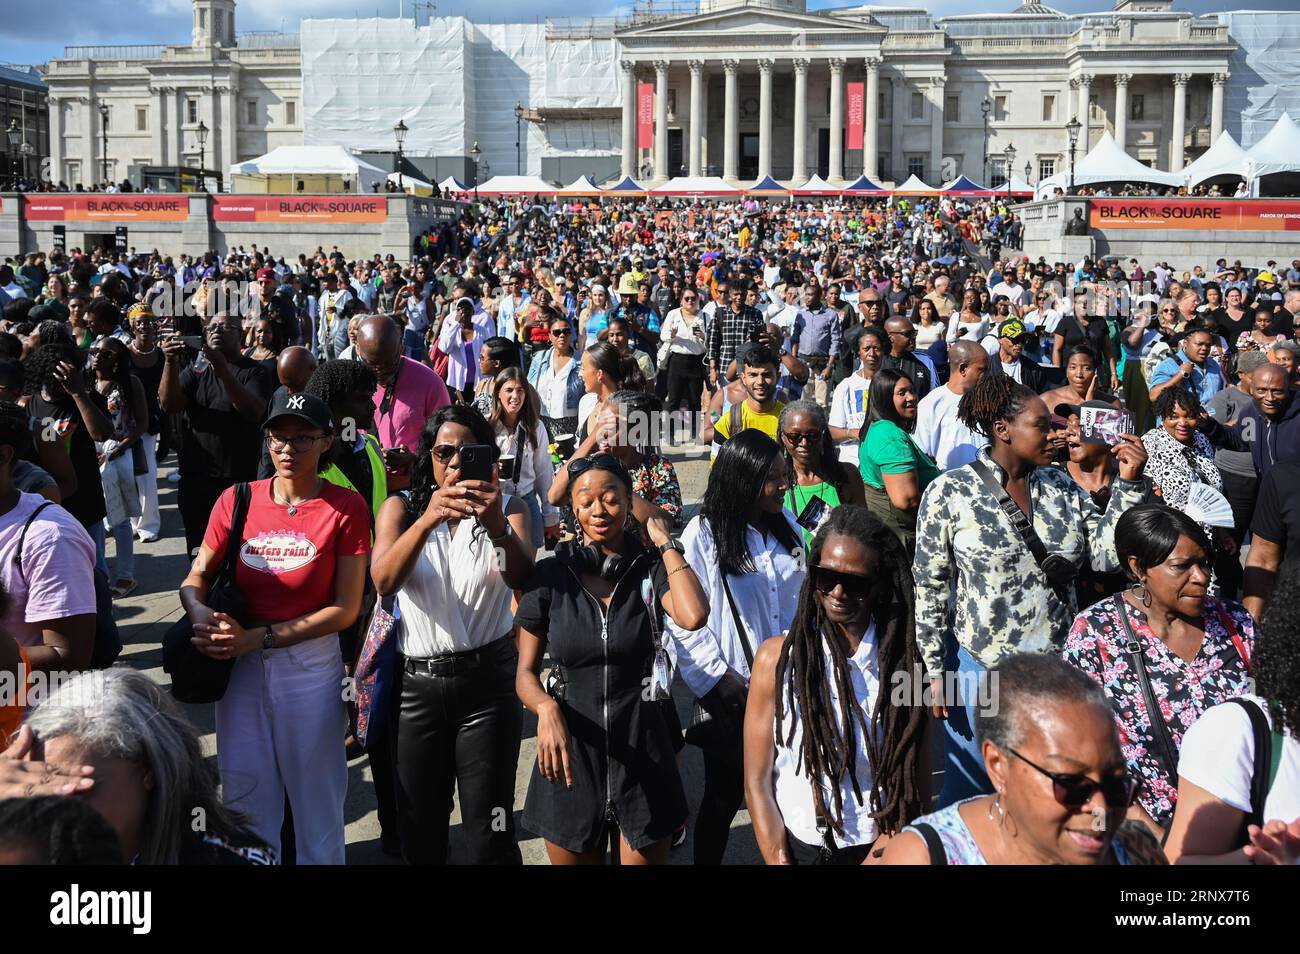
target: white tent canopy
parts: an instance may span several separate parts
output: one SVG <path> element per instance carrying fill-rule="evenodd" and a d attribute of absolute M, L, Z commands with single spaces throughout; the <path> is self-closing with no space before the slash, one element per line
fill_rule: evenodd
<path fill-rule="evenodd" d="M 403 191 L 410 189 L 414 194 L 427 196 L 432 194 L 434 187 L 431 183 L 422 180 L 416 177 L 395 171 L 387 176 L 387 181 L 392 183 Z"/>
<path fill-rule="evenodd" d="M 937 189 L 926 184 L 915 175 L 910 175 L 907 180 L 900 185 L 896 186 L 892 191 L 896 193 L 938 193 Z"/>
<path fill-rule="evenodd" d="M 839 191 L 836 188 L 828 184 L 823 178 L 818 175 L 814 174 L 808 181 L 801 185 L 790 190 L 795 193 L 809 193 L 813 194 L 832 193 Z"/>
<path fill-rule="evenodd" d="M 1225 129 L 1216 142 L 1202 155 L 1182 170 L 1180 174 L 1188 185 L 1193 186 L 1212 178 L 1222 176 L 1234 176 L 1244 178 L 1247 153 Z"/>
<path fill-rule="evenodd" d="M 587 176 L 583 175 L 562 189 L 558 190 L 557 194 L 563 196 L 567 195 L 572 196 L 586 196 L 599 194 L 601 191 L 597 185 Z"/>
<path fill-rule="evenodd" d="M 468 188 L 453 176 L 449 176 L 438 183 L 438 187 L 445 193 L 465 192 Z"/>
<path fill-rule="evenodd" d="M 512 175 L 497 175 L 478 185 L 477 192 L 481 194 L 520 194 L 553 193 L 557 190 L 554 185 L 536 176 Z M 467 191 L 474 191 L 472 187 Z"/>
<path fill-rule="evenodd" d="M 1075 165 L 1074 180 L 1076 187 L 1108 182 L 1145 183 L 1174 187 L 1183 185 L 1183 174 L 1166 172 L 1145 165 L 1124 151 L 1109 132 L 1105 132 L 1089 152 Z M 1046 195 L 1050 196 L 1055 188 L 1065 188 L 1071 179 L 1067 170 L 1041 180 L 1037 185 L 1036 194 L 1040 197 Z"/>
<path fill-rule="evenodd" d="M 740 194 L 744 190 L 728 184 L 723 178 L 716 177 L 676 177 L 651 190 L 652 193 L 683 195 L 699 195 Z"/>
<path fill-rule="evenodd" d="M 356 192 L 373 192 L 376 185 L 382 186 L 388 176 L 385 171 L 360 159 L 338 146 L 281 146 L 262 156 L 232 165 L 229 170 L 230 175 L 321 175 L 350 177 L 356 180 Z"/>
<path fill-rule="evenodd" d="M 1300 127 L 1285 111 L 1279 118 L 1271 130 L 1248 151 L 1247 157 L 1254 162 L 1253 176 L 1257 177 L 1282 172 L 1300 172 Z"/>

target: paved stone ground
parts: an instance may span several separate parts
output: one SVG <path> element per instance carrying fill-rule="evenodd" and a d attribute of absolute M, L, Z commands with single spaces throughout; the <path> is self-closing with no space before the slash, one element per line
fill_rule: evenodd
<path fill-rule="evenodd" d="M 115 612 L 125 645 L 121 661 L 141 670 L 164 685 L 170 681 L 161 668 L 161 637 L 180 613 L 177 589 L 188 569 L 179 514 L 175 506 L 177 485 L 166 479 L 173 467 L 164 465 L 159 487 L 164 531 L 159 542 L 135 545 L 136 575 L 141 585 L 133 595 L 117 602 Z M 349 761 L 349 787 L 346 806 L 348 864 L 399 863 L 380 852 L 379 830 L 370 770 L 364 757 Z M 535 757 L 535 718 L 525 712 L 523 736 L 516 779 L 515 810 L 523 857 L 526 864 L 547 864 L 542 840 L 532 837 L 518 825 Z M 673 458 L 687 506 L 686 519 L 694 514 L 707 482 L 708 460 L 697 454 L 674 454 Z M 746 811 L 737 816 L 724 862 L 734 864 L 757 863 L 761 861 Z M 693 819 L 703 787 L 703 764 L 698 749 L 688 746 L 681 755 L 680 765 Z M 205 752 L 211 759 L 215 754 L 214 706 L 185 706 L 189 716 L 202 733 Z M 680 681 L 675 684 L 674 696 L 683 725 L 688 719 L 693 697 Z M 451 859 L 454 863 L 462 855 L 458 808 L 452 815 Z M 672 863 L 691 864 L 691 837 L 672 854 Z M 110 565 L 115 551 L 110 534 L 108 549 Z"/>

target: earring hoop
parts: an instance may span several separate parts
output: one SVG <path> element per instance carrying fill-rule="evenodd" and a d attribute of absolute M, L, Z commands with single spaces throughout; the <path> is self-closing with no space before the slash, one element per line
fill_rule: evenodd
<path fill-rule="evenodd" d="M 1148 587 L 1144 581 L 1139 581 L 1130 588 L 1135 598 L 1145 607 L 1151 607 L 1151 596 Z"/>
<path fill-rule="evenodd" d="M 999 827 L 1004 827 L 1005 823 L 1006 812 L 1001 800 L 1002 798 L 1003 790 L 998 790 L 989 808 L 988 815 L 989 820 L 993 820 L 995 810 L 997 813 L 997 822 Z"/>

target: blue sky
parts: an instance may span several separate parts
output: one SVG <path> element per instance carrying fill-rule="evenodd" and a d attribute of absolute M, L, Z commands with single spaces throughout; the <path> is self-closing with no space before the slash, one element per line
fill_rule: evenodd
<path fill-rule="evenodd" d="M 188 41 L 191 17 L 189 0 L 49 0 L 40 6 L 40 15 L 12 13 L 4 18 L 0 36 L 0 62 L 41 63 L 62 53 L 64 45 L 182 43 Z M 295 0 L 244 0 L 237 8 L 237 31 L 295 29 L 305 7 L 316 17 L 397 16 L 399 0 L 315 0 L 307 5 Z M 478 19 L 488 15 L 495 22 L 528 21 L 549 16 L 606 15 L 631 5 L 611 0 L 491 0 L 490 4 L 468 0 L 439 0 L 437 10 L 440 15 L 471 14 Z M 988 0 L 973 4 L 968 0 L 899 0 L 899 5 L 925 6 L 935 16 L 1015 9 L 1020 0 Z M 1178 8 L 1200 13 L 1229 9 L 1296 9 L 1298 0 L 1239 0 L 1239 5 L 1223 0 L 1175 0 Z M 1059 0 L 1050 4 L 1068 13 L 1109 9 L 1111 0 Z M 810 9 L 850 6 L 849 0 L 810 0 Z M 408 16 L 412 6 L 406 2 Z"/>

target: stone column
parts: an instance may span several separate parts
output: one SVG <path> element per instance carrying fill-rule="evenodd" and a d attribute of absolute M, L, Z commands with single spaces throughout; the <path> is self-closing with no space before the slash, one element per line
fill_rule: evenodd
<path fill-rule="evenodd" d="M 47 102 L 49 117 L 49 142 L 50 178 L 56 185 L 64 179 L 63 160 L 63 101 L 54 97 L 49 97 Z"/>
<path fill-rule="evenodd" d="M 1116 90 L 1114 125 L 1115 129 L 1114 138 L 1123 150 L 1127 146 L 1128 101 L 1128 87 L 1131 78 L 1131 74 L 1115 74 L 1114 79 Z"/>
<path fill-rule="evenodd" d="M 830 73 L 829 161 L 828 181 L 834 182 L 843 181 L 844 86 L 843 71 L 846 62 L 844 58 L 833 58 L 828 61 Z"/>
<path fill-rule="evenodd" d="M 654 63 L 656 74 L 655 122 L 654 139 L 654 178 L 661 181 L 669 178 L 668 168 L 667 139 L 668 61 L 659 60 Z"/>
<path fill-rule="evenodd" d="M 1230 75 L 1226 73 L 1212 74 L 1211 143 L 1217 142 L 1223 130 L 1224 87 Z"/>
<path fill-rule="evenodd" d="M 634 61 L 622 60 L 620 64 L 623 81 L 622 134 L 621 177 L 625 178 L 629 176 L 637 177 L 637 78 L 636 71 L 637 65 Z"/>
<path fill-rule="evenodd" d="M 1090 148 L 1090 95 L 1093 76 L 1088 74 L 1083 74 L 1078 79 L 1078 117 L 1082 126 L 1080 136 L 1080 146 L 1085 156 Z"/>
<path fill-rule="evenodd" d="M 895 183 L 900 184 L 907 179 L 907 173 L 903 143 L 903 118 L 906 114 L 907 105 L 906 101 L 907 91 L 905 78 L 900 71 L 891 78 L 891 85 L 893 100 L 891 130 L 891 174 Z"/>
<path fill-rule="evenodd" d="M 153 96 L 150 132 L 151 133 L 152 163 L 157 166 L 168 165 L 166 132 L 167 121 L 166 112 L 166 94 L 164 88 L 157 87 L 151 90 Z"/>
<path fill-rule="evenodd" d="M 738 176 L 738 80 L 737 73 L 740 65 L 736 59 L 723 60 L 725 80 L 724 113 L 724 179 L 735 180 Z"/>
<path fill-rule="evenodd" d="M 801 184 L 808 178 L 806 157 L 807 145 L 807 73 L 810 62 L 807 58 L 796 58 L 794 62 L 794 98 L 793 167 L 791 175 L 792 184 Z"/>
<path fill-rule="evenodd" d="M 83 121 L 84 154 L 85 158 L 81 172 L 83 181 L 88 187 L 93 184 L 102 182 L 104 178 L 104 164 L 99 153 L 102 123 L 98 110 L 99 104 L 92 89 L 89 96 L 80 98 L 80 104 L 84 110 Z"/>
<path fill-rule="evenodd" d="M 757 177 L 761 179 L 771 174 L 772 138 L 772 76 L 775 62 L 771 59 L 761 59 L 756 62 L 760 72 L 759 154 Z"/>
<path fill-rule="evenodd" d="M 239 118 L 237 110 L 238 96 L 238 89 L 232 81 L 231 85 L 220 87 L 222 117 L 224 125 L 220 139 L 221 150 L 219 170 L 224 183 L 228 182 L 230 168 L 238 161 L 238 149 L 237 140 L 239 124 Z"/>
<path fill-rule="evenodd" d="M 1191 74 L 1175 74 L 1173 78 L 1174 90 L 1173 117 L 1171 142 L 1170 171 L 1177 172 L 1184 167 L 1186 96 L 1187 85 L 1191 78 Z"/>
<path fill-rule="evenodd" d="M 945 83 L 943 76 L 931 78 L 930 87 L 930 116 L 931 122 L 930 157 L 927 172 L 932 184 L 938 186 L 942 184 L 943 132 Z"/>
<path fill-rule="evenodd" d="M 689 140 L 689 174 L 693 177 L 701 176 L 701 157 L 703 114 L 703 100 L 704 62 L 700 60 L 692 60 L 688 63 L 690 74 L 690 117 Z"/>
<path fill-rule="evenodd" d="M 864 174 L 874 182 L 878 173 L 878 130 L 879 70 L 881 59 L 868 57 L 865 61 L 866 75 L 864 114 L 864 157 L 863 166 Z"/>

